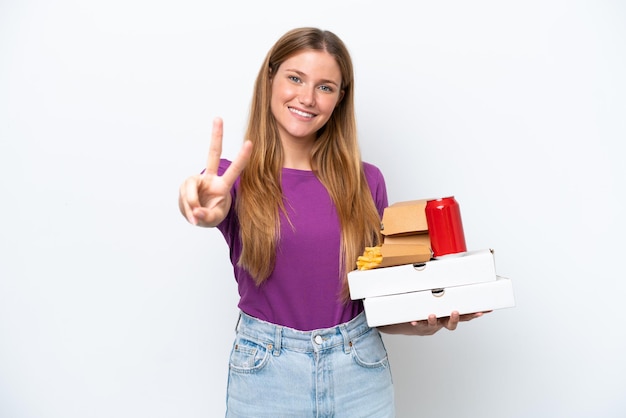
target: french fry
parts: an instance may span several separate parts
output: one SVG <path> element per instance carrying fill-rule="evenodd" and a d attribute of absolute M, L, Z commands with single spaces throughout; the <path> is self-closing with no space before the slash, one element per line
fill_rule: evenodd
<path fill-rule="evenodd" d="M 358 257 L 356 264 L 358 270 L 367 270 L 372 269 L 378 267 L 381 263 L 383 259 L 380 246 L 373 247 L 366 247 L 363 255 Z"/>

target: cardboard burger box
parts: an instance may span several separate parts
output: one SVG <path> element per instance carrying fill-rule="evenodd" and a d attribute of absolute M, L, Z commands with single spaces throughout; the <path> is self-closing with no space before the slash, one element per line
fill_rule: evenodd
<path fill-rule="evenodd" d="M 397 236 L 383 236 L 383 240 L 384 244 L 389 246 L 394 245 L 419 245 L 426 248 L 431 249 L 431 244 L 430 237 L 428 232 L 423 232 L 425 233 L 420 233 L 411 235 Z"/>
<path fill-rule="evenodd" d="M 428 261 L 432 258 L 432 254 L 425 212 L 427 200 L 412 200 L 414 201 L 399 202 L 391 205 L 384 209 L 381 227 L 381 232 L 383 236 L 383 243 L 380 249 L 384 259 L 378 267 L 386 267 Z"/>
<path fill-rule="evenodd" d="M 420 263 L 431 260 L 432 254 L 430 247 L 420 244 L 413 244 L 409 243 L 405 244 L 389 244 L 383 243 L 380 249 L 383 259 L 376 269 L 386 267 L 397 266 L 407 264 Z"/>
<path fill-rule="evenodd" d="M 428 226 L 425 211 L 428 199 L 421 199 L 395 203 L 385 208 L 383 214 L 381 232 L 385 237 L 392 236 L 405 236 L 419 234 L 428 232 Z"/>
<path fill-rule="evenodd" d="M 363 299 L 368 326 L 378 326 L 427 319 L 428 315 L 449 316 L 451 312 L 456 310 L 461 314 L 492 310 L 515 306 L 511 280 L 496 275 L 494 251 L 489 248 L 444 256 L 425 262 L 360 271 L 356 270 L 348 273 L 348 281 L 351 299 Z"/>

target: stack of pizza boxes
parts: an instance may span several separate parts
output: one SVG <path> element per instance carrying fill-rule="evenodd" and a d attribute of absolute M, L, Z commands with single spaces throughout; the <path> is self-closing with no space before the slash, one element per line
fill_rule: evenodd
<path fill-rule="evenodd" d="M 472 250 L 438 256 L 433 255 L 425 209 L 428 199 L 395 203 L 384 210 L 381 229 L 384 239 L 381 248 L 382 260 L 375 268 L 351 271 L 347 276 L 352 300 L 363 299 L 368 325 L 372 327 L 427 319 L 430 314 L 442 317 L 449 316 L 454 310 L 462 314 L 488 311 L 516 306 L 511 280 L 497 275 L 495 268 L 494 250 L 490 249 Z"/>

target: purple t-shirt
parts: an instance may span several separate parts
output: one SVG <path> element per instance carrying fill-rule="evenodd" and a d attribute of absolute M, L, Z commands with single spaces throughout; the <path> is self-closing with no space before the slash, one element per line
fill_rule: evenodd
<path fill-rule="evenodd" d="M 286 209 L 293 228 L 281 212 L 280 217 L 281 227 L 274 271 L 261 286 L 257 286 L 246 270 L 237 266 L 241 251 L 238 221 L 233 204 L 227 217 L 218 227 L 223 234 L 229 246 L 231 259 L 240 297 L 239 308 L 249 315 L 268 322 L 304 331 L 330 327 L 351 320 L 363 310 L 361 301 L 342 302 L 339 297 L 342 287 L 339 270 L 340 236 L 340 227 L 335 208 L 326 189 L 312 171 L 297 170 L 284 168 L 282 172 L 282 187 Z M 380 216 L 388 203 L 384 178 L 379 169 L 373 165 L 364 162 L 364 172 Z M 222 174 L 231 162 L 222 158 L 218 173 Z M 232 191 L 233 203 L 237 196 L 239 185 L 238 179 Z"/>

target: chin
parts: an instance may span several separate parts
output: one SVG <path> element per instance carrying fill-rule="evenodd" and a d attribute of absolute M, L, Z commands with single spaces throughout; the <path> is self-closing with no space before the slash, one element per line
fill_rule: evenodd
<path fill-rule="evenodd" d="M 294 130 L 296 129 L 292 130 L 287 131 L 287 132 L 292 138 L 300 140 L 304 140 L 308 139 L 312 137 L 315 139 L 317 135 L 316 134 L 317 131 L 308 129 L 306 130 Z"/>

